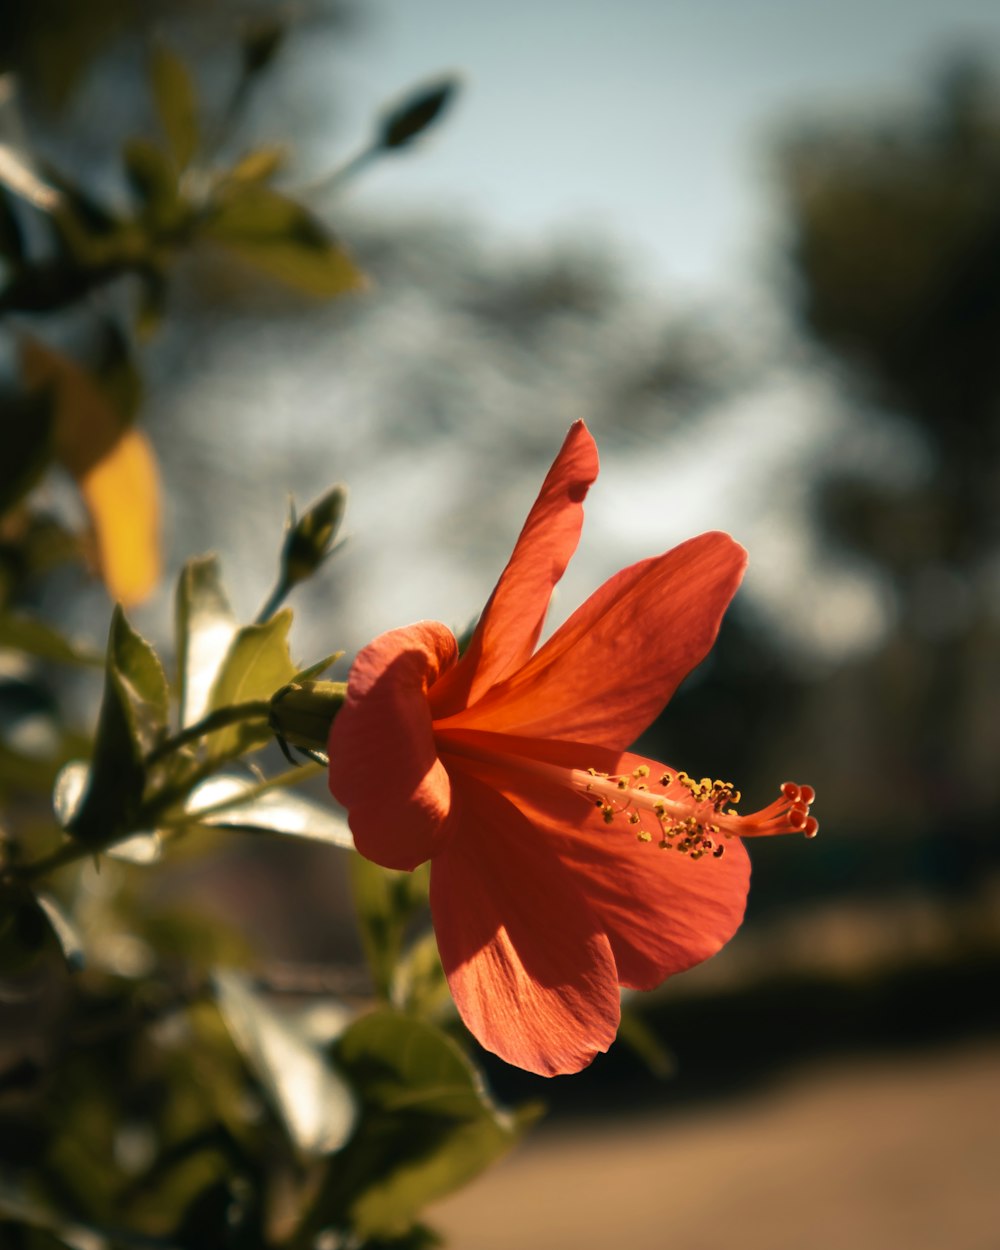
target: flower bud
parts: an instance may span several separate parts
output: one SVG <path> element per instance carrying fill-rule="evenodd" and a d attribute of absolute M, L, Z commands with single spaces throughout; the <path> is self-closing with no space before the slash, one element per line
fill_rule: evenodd
<path fill-rule="evenodd" d="M 346 502 L 346 488 L 338 484 L 320 498 L 297 520 L 293 510 L 286 533 L 281 557 L 283 583 L 286 590 L 311 576 L 327 557 L 342 520 Z"/>
<path fill-rule="evenodd" d="M 282 744 L 290 744 L 309 751 L 326 752 L 330 727 L 346 696 L 346 683 L 326 681 L 304 681 L 287 684 L 273 696 L 270 702 L 269 726 Z"/>

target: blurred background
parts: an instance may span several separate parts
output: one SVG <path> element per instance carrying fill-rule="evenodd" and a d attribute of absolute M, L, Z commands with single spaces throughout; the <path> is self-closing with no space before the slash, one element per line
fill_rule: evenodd
<path fill-rule="evenodd" d="M 525 1149 L 438 1210 L 437 1223 L 465 1250 L 511 1245 L 710 1248 L 739 1238 L 752 1247 L 994 1247 L 1000 1218 L 994 1166 L 1000 1147 L 1000 839 L 1000 16 L 986 0 L 846 0 L 835 6 L 761 0 L 509 3 L 496 10 L 450 0 L 269 4 L 43 0 L 3 7 L 3 143 L 57 165 L 107 204 L 123 198 L 120 145 L 153 125 L 142 52 L 155 32 L 190 66 L 225 160 L 259 144 L 288 146 L 277 184 L 311 207 L 368 276 L 367 289 L 325 305 L 223 261 L 183 256 L 174 267 L 158 334 L 129 348 L 145 384 L 140 417 L 163 475 L 165 578 L 135 618 L 154 641 L 168 637 L 173 578 L 190 554 L 217 550 L 237 609 L 251 613 L 268 592 L 289 494 L 305 504 L 337 480 L 349 485 L 348 540 L 326 570 L 297 594 L 294 645 L 304 662 L 423 616 L 465 627 L 486 598 L 568 423 L 585 418 L 603 456 L 580 550 L 553 604 L 553 626 L 614 570 L 707 528 L 726 528 L 751 551 L 750 572 L 714 651 L 643 740 L 642 750 L 694 774 L 733 777 L 754 808 L 787 776 L 816 786 L 819 841 L 756 846 L 749 921 L 725 953 L 636 1005 L 662 1050 L 642 1030 L 580 1077 L 541 1083 L 495 1063 L 487 1070 L 501 1100 L 543 1097 L 553 1111 Z M 283 868 L 230 859 L 224 902 L 265 954 L 299 967 L 352 965 L 346 895 L 323 851 L 280 848 Z M 456 74 L 462 86 L 428 135 L 379 161 L 362 158 L 376 117 L 410 88 Z M 35 591 L 37 609 L 99 643 L 108 611 L 103 591 L 70 573 Z M 241 96 L 234 22 L 287 21 L 279 46 Z M 73 507 L 57 481 L 46 488 L 53 509 Z"/>

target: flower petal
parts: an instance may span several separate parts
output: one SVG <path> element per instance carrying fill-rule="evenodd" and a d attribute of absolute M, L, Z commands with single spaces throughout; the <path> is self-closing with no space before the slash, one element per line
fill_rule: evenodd
<path fill-rule="evenodd" d="M 511 675 L 529 659 L 538 639 L 551 596 L 578 544 L 583 518 L 583 501 L 599 470 L 595 442 L 582 421 L 577 421 L 570 429 L 522 529 L 509 562 L 500 577 L 460 663 L 436 687 L 431 698 L 436 718 L 451 715 L 482 696 L 491 686 Z"/>
<path fill-rule="evenodd" d="M 444 842 L 451 803 L 450 782 L 435 745 L 427 693 L 440 673 L 454 663 L 458 647 L 449 629 L 435 622 L 423 622 L 381 635 L 359 653 L 350 672 L 346 700 L 333 723 L 329 740 L 329 783 L 332 794 L 345 807 L 358 850 L 368 858 L 387 868 L 412 869 L 433 855 Z"/>
<path fill-rule="evenodd" d="M 454 838 L 432 864 L 430 897 L 436 937 L 451 992 L 463 1021 L 484 1047 L 513 1065 L 547 1076 L 579 1071 L 614 1041 L 620 1016 L 615 964 L 606 938 L 598 929 L 593 915 L 537 832 L 514 807 L 488 787 L 458 771 L 453 778 L 459 812 Z"/>
<path fill-rule="evenodd" d="M 690 540 L 664 554 L 628 567 L 604 583 L 521 669 L 474 705 L 447 720 L 447 726 L 504 732 L 529 737 L 570 739 L 621 750 L 630 745 L 661 711 L 682 679 L 706 656 L 716 637 L 722 617 L 740 582 L 746 563 L 746 553 L 727 533 L 711 532 Z"/>
<path fill-rule="evenodd" d="M 497 790 L 515 806 L 558 860 L 560 875 L 574 881 L 579 895 L 608 937 L 616 962 L 618 983 L 634 989 L 648 989 L 712 956 L 732 937 L 742 922 L 749 886 L 750 860 L 739 839 L 726 840 L 723 857 L 694 860 L 672 849 L 662 850 L 654 843 L 638 841 L 624 814 L 609 825 L 588 799 L 525 769 L 518 760 L 540 761 L 568 769 L 595 768 L 605 773 L 624 776 L 644 764 L 654 779 L 666 769 L 663 764 L 630 753 L 622 754 L 584 745 L 521 739 L 494 734 L 450 733 L 441 738 L 441 753 L 453 775 L 461 768 Z M 476 761 L 452 755 L 448 744 L 475 745 L 484 758 Z"/>

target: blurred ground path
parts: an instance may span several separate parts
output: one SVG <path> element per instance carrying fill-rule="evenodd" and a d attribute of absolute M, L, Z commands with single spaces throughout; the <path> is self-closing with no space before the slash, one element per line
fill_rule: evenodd
<path fill-rule="evenodd" d="M 914 1056 L 848 1061 L 803 1072 L 738 1102 L 623 1123 L 580 1123 L 541 1134 L 484 1178 L 436 1208 L 431 1218 L 455 1250 L 604 1250 L 719 1250 L 736 1245 L 742 1250 L 992 1250 L 1000 1248 L 1000 1045 L 979 1043 Z"/>

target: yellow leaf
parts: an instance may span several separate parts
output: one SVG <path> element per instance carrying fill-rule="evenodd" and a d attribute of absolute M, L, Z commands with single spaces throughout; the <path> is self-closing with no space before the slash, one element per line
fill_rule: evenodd
<path fill-rule="evenodd" d="M 111 597 L 127 606 L 140 602 L 151 593 L 160 576 L 160 516 L 159 479 L 155 457 L 149 442 L 141 432 L 131 426 L 119 439 L 110 452 L 90 468 L 78 484 L 95 533 L 100 571 Z"/>
<path fill-rule="evenodd" d="M 26 335 L 20 341 L 22 377 L 30 390 L 45 389 L 51 393 L 55 407 L 53 441 L 55 458 L 75 478 L 94 530 L 99 570 L 111 596 L 129 607 L 150 594 L 160 574 L 159 532 L 160 528 L 159 480 L 154 454 L 147 439 L 127 422 L 99 381 L 73 360 Z"/>

